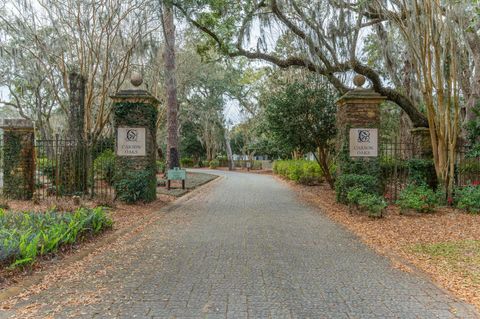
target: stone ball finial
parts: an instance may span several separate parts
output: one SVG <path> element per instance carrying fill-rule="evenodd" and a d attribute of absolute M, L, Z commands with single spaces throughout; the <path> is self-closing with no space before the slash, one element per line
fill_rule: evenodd
<path fill-rule="evenodd" d="M 366 80 L 365 76 L 357 74 L 358 75 L 355 75 L 353 79 L 353 83 L 359 88 L 363 86 L 365 84 Z"/>
<path fill-rule="evenodd" d="M 134 71 L 131 73 L 131 77 L 130 80 L 132 85 L 136 87 L 140 86 L 143 82 L 143 80 L 142 75 L 138 72 Z"/>

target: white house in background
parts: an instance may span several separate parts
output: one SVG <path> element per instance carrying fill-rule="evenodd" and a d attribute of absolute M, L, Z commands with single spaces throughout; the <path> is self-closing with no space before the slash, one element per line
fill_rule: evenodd
<path fill-rule="evenodd" d="M 234 161 L 247 160 L 248 160 L 248 156 L 247 155 L 243 155 L 233 154 L 232 157 Z"/>
<path fill-rule="evenodd" d="M 310 152 L 306 154 L 305 153 L 304 158 L 305 160 L 314 161 L 316 160 L 314 154 L 311 152 Z"/>
<path fill-rule="evenodd" d="M 245 161 L 249 160 L 248 155 L 244 155 L 234 154 L 232 156 L 234 161 Z M 265 160 L 269 160 L 268 156 L 266 155 L 255 155 L 254 157 L 253 155 L 253 160 L 257 160 L 260 161 Z"/>

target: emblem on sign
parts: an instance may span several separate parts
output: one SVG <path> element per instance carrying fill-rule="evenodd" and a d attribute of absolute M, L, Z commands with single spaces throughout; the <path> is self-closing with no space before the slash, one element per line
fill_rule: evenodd
<path fill-rule="evenodd" d="M 135 129 L 128 129 L 126 133 L 126 140 L 131 142 L 133 141 L 137 141 L 137 130 Z"/>
<path fill-rule="evenodd" d="M 358 142 L 362 143 L 366 143 L 370 142 L 370 131 L 366 130 L 358 130 Z"/>

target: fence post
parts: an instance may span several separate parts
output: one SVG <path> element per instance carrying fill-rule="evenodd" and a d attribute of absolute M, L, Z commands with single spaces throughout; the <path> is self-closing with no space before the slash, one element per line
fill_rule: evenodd
<path fill-rule="evenodd" d="M 55 134 L 55 195 L 57 200 L 59 196 L 60 179 L 59 172 L 60 174 L 59 165 L 59 133 Z"/>
<path fill-rule="evenodd" d="M 92 200 L 95 195 L 95 178 L 94 174 L 95 174 L 94 168 L 93 157 L 93 151 L 94 145 L 92 135 L 91 133 L 88 133 L 87 138 L 87 167 L 86 171 L 88 176 L 90 180 L 90 200 L 91 198 Z"/>

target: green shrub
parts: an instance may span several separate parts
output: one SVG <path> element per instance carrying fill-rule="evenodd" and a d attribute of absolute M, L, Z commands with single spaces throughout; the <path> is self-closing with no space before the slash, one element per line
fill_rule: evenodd
<path fill-rule="evenodd" d="M 466 187 L 460 188 L 455 191 L 455 198 L 456 206 L 461 209 L 467 211 L 467 212 L 476 214 L 480 213 L 480 186 L 468 186 Z"/>
<path fill-rule="evenodd" d="M 317 184 L 323 181 L 323 173 L 320 167 L 317 162 L 312 161 L 300 160 L 287 160 L 283 161 L 275 161 L 273 164 L 273 170 L 275 174 L 279 175 L 296 182 L 307 185 L 312 185 Z"/>
<path fill-rule="evenodd" d="M 215 160 L 211 160 L 209 163 L 209 167 L 212 169 L 215 169 L 219 167 L 219 163 L 220 164 L 218 159 L 213 159 Z"/>
<path fill-rule="evenodd" d="M 385 208 L 387 207 L 387 203 L 386 202 L 380 195 L 376 194 L 363 193 L 361 197 L 359 198 L 358 203 L 359 207 L 363 210 L 368 212 L 369 216 L 374 217 L 381 217 Z"/>
<path fill-rule="evenodd" d="M 115 155 L 113 151 L 109 149 L 107 149 L 100 154 L 94 161 L 94 171 L 96 176 L 105 180 L 110 186 L 113 182 L 115 170 Z"/>
<path fill-rule="evenodd" d="M 70 245 L 80 240 L 88 235 L 94 235 L 112 226 L 112 221 L 107 215 L 103 208 L 88 209 L 86 208 L 81 208 L 71 213 L 62 213 L 54 211 L 49 211 L 44 213 L 24 212 L 20 213 L 12 212 L 8 212 L 0 209 L 0 265 L 23 266 L 31 264 L 35 261 L 37 256 L 45 255 L 51 253 L 56 252 L 58 248 L 64 245 Z"/>
<path fill-rule="evenodd" d="M 156 162 L 157 172 L 158 173 L 165 173 L 166 167 L 166 166 L 165 162 L 157 160 Z"/>
<path fill-rule="evenodd" d="M 128 203 L 134 203 L 138 201 L 150 202 L 155 200 L 156 194 L 156 190 L 157 182 L 155 174 L 151 174 L 150 170 L 144 170 L 142 171 L 130 171 L 122 174 L 123 176 L 122 178 L 118 178 L 115 183 L 115 187 L 118 198 L 122 201 Z"/>
<path fill-rule="evenodd" d="M 181 167 L 190 168 L 194 166 L 194 160 L 191 158 L 182 158 L 180 161 Z"/>
<path fill-rule="evenodd" d="M 401 208 L 403 210 L 407 210 L 412 209 L 416 211 L 421 213 L 425 213 L 432 212 L 437 204 L 436 201 L 437 197 L 434 191 L 424 184 L 420 185 L 410 184 L 405 189 L 400 192 L 399 199 L 397 203 Z"/>
<path fill-rule="evenodd" d="M 348 147 L 348 143 L 343 146 L 347 148 L 340 153 L 338 161 L 339 167 L 342 174 L 350 174 L 365 175 L 376 176 L 380 178 L 382 171 L 380 160 L 375 158 L 366 159 L 362 158 L 352 159 L 349 155 Z"/>
<path fill-rule="evenodd" d="M 383 198 L 379 195 L 378 188 L 378 182 L 376 178 L 369 175 L 346 174 L 340 176 L 335 183 L 335 190 L 337 194 L 337 201 L 346 204 L 353 205 L 359 209 L 368 212 L 368 215 L 372 217 L 381 217 L 383 212 L 387 206 L 387 204 Z"/>
<path fill-rule="evenodd" d="M 435 192 L 435 201 L 436 205 L 441 206 L 451 205 L 452 204 L 452 200 L 449 196 L 449 198 L 447 198 L 447 194 L 445 188 L 443 187 L 437 187 L 436 191 Z"/>
<path fill-rule="evenodd" d="M 256 160 L 252 161 L 251 169 L 254 170 L 261 170 L 262 168 L 262 161 L 259 161 Z"/>
<path fill-rule="evenodd" d="M 428 185 L 432 188 L 436 188 L 437 181 L 436 178 L 436 174 L 434 164 L 432 160 L 413 158 L 408 160 L 407 159 L 408 177 L 409 182 L 415 184 L 420 185 L 424 184 Z"/>
<path fill-rule="evenodd" d="M 108 149 L 114 151 L 115 149 L 115 141 L 114 136 L 107 136 L 109 137 L 104 136 L 100 136 L 92 147 L 91 150 L 92 154 L 92 158 L 96 158 L 102 153 Z"/>
<path fill-rule="evenodd" d="M 478 174 L 480 171 L 480 161 L 478 161 L 478 158 L 470 158 L 466 157 L 457 167 L 457 169 L 459 173 L 468 174 Z"/>
<path fill-rule="evenodd" d="M 350 190 L 354 188 L 359 188 L 362 192 L 372 194 L 379 194 L 379 190 L 378 181 L 375 177 L 369 175 L 349 174 L 343 174 L 337 178 L 335 184 L 336 198 L 338 202 L 346 204 L 349 202 L 347 196 Z"/>

